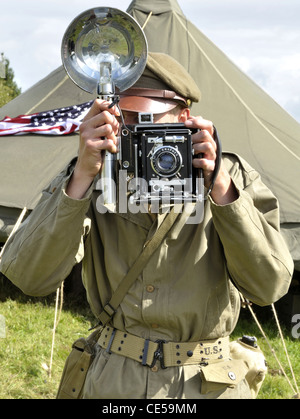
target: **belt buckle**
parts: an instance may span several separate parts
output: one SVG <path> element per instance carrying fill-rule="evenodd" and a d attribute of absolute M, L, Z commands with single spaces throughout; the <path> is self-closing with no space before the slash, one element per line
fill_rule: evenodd
<path fill-rule="evenodd" d="M 154 355 L 152 363 L 149 368 L 153 368 L 157 361 L 158 359 L 160 362 L 160 364 L 162 369 L 166 369 L 167 368 L 164 363 L 164 359 L 163 344 L 167 342 L 163 340 L 157 340 L 156 343 L 158 343 L 158 346 L 155 352 L 154 351 Z"/>

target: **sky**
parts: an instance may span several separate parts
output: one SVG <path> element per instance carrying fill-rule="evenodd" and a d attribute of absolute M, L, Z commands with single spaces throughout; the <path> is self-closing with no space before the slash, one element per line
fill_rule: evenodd
<path fill-rule="evenodd" d="M 179 5 L 189 21 L 195 25 L 238 66 L 300 123 L 300 0 L 178 0 Z M 25 0 L 0 0 L 0 52 L 4 52 L 15 74 L 15 80 L 23 92 L 61 65 L 60 51 L 62 38 L 69 23 L 81 12 L 94 7 L 113 7 L 126 11 L 131 0 L 97 0 Z"/>

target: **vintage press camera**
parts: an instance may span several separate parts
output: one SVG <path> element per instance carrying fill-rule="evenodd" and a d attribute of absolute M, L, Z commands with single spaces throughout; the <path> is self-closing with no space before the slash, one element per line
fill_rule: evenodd
<path fill-rule="evenodd" d="M 131 192 L 131 201 L 138 202 L 169 202 L 174 203 L 195 202 L 203 199 L 202 178 L 192 164 L 193 152 L 191 136 L 195 130 L 190 130 L 182 123 L 158 124 L 151 123 L 151 114 L 139 114 L 140 124 L 123 126 L 121 130 L 120 153 L 120 170 L 126 170 L 129 183 L 129 192 Z"/>
<path fill-rule="evenodd" d="M 115 207 L 117 197 L 115 193 L 116 177 L 119 183 L 118 193 L 120 197 L 120 174 L 125 172 L 131 194 L 130 201 L 143 202 L 198 202 L 204 200 L 203 193 L 204 188 L 201 172 L 194 169 L 192 164 L 193 152 L 191 137 L 193 133 L 182 124 L 152 124 L 151 114 L 140 114 L 139 124 L 130 126 L 123 124 L 119 156 L 108 152 L 103 153 L 103 166 L 100 178 L 101 189 L 103 193 L 103 204 Z M 61 49 L 63 64 L 68 75 L 74 83 L 87 92 L 95 94 L 100 98 L 115 103 L 115 88 L 122 92 L 133 86 L 141 76 L 146 66 L 148 51 L 148 45 L 144 32 L 132 16 L 115 8 L 101 7 L 87 10 L 79 15 L 70 23 L 63 37 Z M 220 167 L 221 147 L 215 130 L 218 154 L 215 171 L 211 185 L 205 195 L 209 195 Z"/>

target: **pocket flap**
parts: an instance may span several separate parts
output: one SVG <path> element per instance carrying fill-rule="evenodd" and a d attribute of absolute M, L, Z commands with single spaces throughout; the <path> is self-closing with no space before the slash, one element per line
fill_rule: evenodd
<path fill-rule="evenodd" d="M 227 360 L 229 361 L 224 361 L 210 364 L 202 368 L 201 372 L 202 374 L 202 381 L 201 392 L 205 394 L 211 391 L 216 391 L 224 387 L 234 387 L 243 379 L 244 379 L 247 372 L 247 368 L 245 364 L 242 360 Z"/>

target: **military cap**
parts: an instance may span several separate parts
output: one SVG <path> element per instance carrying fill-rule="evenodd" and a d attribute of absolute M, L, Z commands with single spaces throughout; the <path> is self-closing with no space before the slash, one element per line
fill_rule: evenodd
<path fill-rule="evenodd" d="M 191 106 L 192 102 L 199 102 L 201 95 L 200 90 L 190 75 L 181 64 L 169 55 L 162 53 L 157 53 L 149 52 L 146 67 L 142 75 L 132 88 L 120 93 L 120 107 L 124 110 L 139 112 L 145 112 L 160 113 L 167 112 L 180 104 L 185 107 Z"/>

